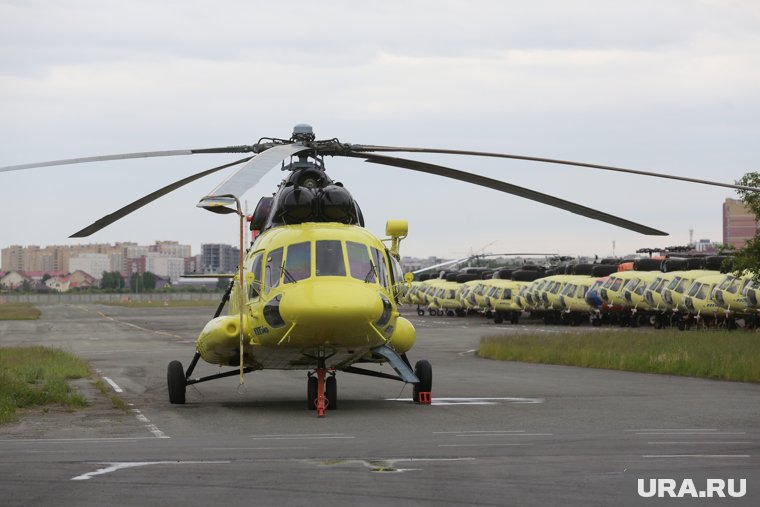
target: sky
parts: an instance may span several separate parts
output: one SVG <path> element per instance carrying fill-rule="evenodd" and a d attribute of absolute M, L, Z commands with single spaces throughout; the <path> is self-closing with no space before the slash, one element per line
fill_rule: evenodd
<path fill-rule="evenodd" d="M 0 166 L 91 155 L 251 144 L 263 137 L 289 138 L 295 124 L 311 123 L 319 139 L 336 138 L 351 143 L 490 151 L 603 164 L 732 183 L 746 173 L 760 168 L 760 3 L 752 0 L 407 1 L 357 2 L 331 0 L 275 2 L 243 1 L 0 0 Z M 637 249 L 688 244 L 689 238 L 722 241 L 722 201 L 737 194 L 729 189 L 539 163 L 444 155 L 407 157 L 473 172 L 589 206 L 670 233 L 667 237 L 646 236 L 514 196 L 439 177 L 347 159 L 326 158 L 328 174 L 345 185 L 361 205 L 369 230 L 383 237 L 386 219 L 408 219 L 410 236 L 401 245 L 402 256 L 458 258 L 473 252 L 545 252 L 566 255 L 624 255 Z M 234 216 L 219 216 L 194 206 L 229 173 L 219 173 L 190 184 L 84 240 L 67 239 L 70 234 L 139 197 L 187 175 L 234 160 L 238 155 L 198 155 L 64 166 L 0 173 L 0 246 L 177 240 L 198 250 L 201 243 L 236 243 L 238 226 Z M 244 196 L 251 211 L 260 197 L 272 194 L 284 175 L 276 168 Z"/>

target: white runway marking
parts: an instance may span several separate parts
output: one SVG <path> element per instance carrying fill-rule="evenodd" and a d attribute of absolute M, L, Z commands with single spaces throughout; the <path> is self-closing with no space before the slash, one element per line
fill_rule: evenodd
<path fill-rule="evenodd" d="M 355 436 L 340 434 L 294 434 L 292 435 L 259 435 L 249 437 L 253 440 L 309 440 L 332 439 L 355 439 Z"/>
<path fill-rule="evenodd" d="M 496 405 L 500 402 L 507 402 L 515 404 L 537 404 L 544 403 L 545 400 L 541 398 L 523 398 L 509 397 L 487 398 L 480 398 L 474 397 L 470 398 L 456 397 L 437 397 L 433 396 L 432 401 L 432 405 L 442 406 L 457 405 Z M 396 401 L 413 403 L 412 399 L 402 398 L 389 398 L 385 401 Z"/>
<path fill-rule="evenodd" d="M 152 424 L 148 418 L 142 414 L 140 410 L 136 409 L 131 409 L 138 421 L 142 422 L 147 429 L 157 438 L 165 439 L 170 437 L 166 435 L 154 424 Z"/>
<path fill-rule="evenodd" d="M 103 379 L 113 388 L 116 393 L 122 393 L 123 391 L 113 380 L 108 377 L 103 376 Z"/>
<path fill-rule="evenodd" d="M 154 465 L 175 465 L 198 464 L 227 464 L 232 463 L 229 461 L 158 461 L 154 462 L 118 462 L 102 463 L 108 466 L 89 473 L 87 473 L 70 479 L 75 481 L 88 480 L 96 476 L 111 473 L 119 470 Z"/>

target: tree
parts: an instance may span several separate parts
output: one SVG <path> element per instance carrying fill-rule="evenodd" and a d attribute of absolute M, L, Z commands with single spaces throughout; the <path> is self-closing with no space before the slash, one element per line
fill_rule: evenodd
<path fill-rule="evenodd" d="M 153 291 L 156 286 L 158 277 L 153 273 L 147 270 L 142 277 L 142 287 L 147 291 Z"/>
<path fill-rule="evenodd" d="M 121 273 L 117 271 L 111 272 L 102 272 L 101 287 L 103 289 L 117 290 L 125 287 L 125 281 Z"/>
<path fill-rule="evenodd" d="M 756 235 L 746 243 L 745 247 L 739 251 L 733 261 L 732 270 L 738 274 L 746 270 L 752 271 L 757 279 L 760 275 L 760 233 L 756 233 Z M 741 200 L 751 211 L 756 217 L 760 217 L 760 192 L 744 190 L 737 190 Z M 756 172 L 751 172 L 746 174 L 736 182 L 739 185 L 755 187 L 760 189 L 760 173 Z"/>

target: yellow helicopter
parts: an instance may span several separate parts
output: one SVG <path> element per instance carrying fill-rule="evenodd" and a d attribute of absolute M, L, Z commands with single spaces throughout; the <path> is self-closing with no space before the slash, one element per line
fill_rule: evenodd
<path fill-rule="evenodd" d="M 0 172 L 88 162 L 210 153 L 254 153 L 244 158 L 188 176 L 139 199 L 102 218 L 70 237 L 86 237 L 149 203 L 190 182 L 232 166 L 243 165 L 199 202 L 198 206 L 220 214 L 237 214 L 240 226 L 240 256 L 238 268 L 213 317 L 199 334 L 193 359 L 186 370 L 178 360 L 168 364 L 167 379 L 170 403 L 185 404 L 186 386 L 240 374 L 266 369 L 307 370 L 307 407 L 321 415 L 338 406 L 336 372 L 351 373 L 413 383 L 413 401 L 429 405 L 432 395 L 432 366 L 428 360 L 419 360 L 413 368 L 406 354 L 415 343 L 415 327 L 398 312 L 399 286 L 412 278 L 402 274 L 398 261 L 400 242 L 407 236 L 408 224 L 402 220 L 389 220 L 386 229 L 388 245 L 365 229 L 361 209 L 346 188 L 330 179 L 324 168 L 324 156 L 356 157 L 372 164 L 397 167 L 442 176 L 530 199 L 647 235 L 667 235 L 661 231 L 584 206 L 501 181 L 434 164 L 377 154 L 384 152 L 429 153 L 479 156 L 538 161 L 673 179 L 755 191 L 760 189 L 606 166 L 515 155 L 457 150 L 346 144 L 337 139 L 317 140 L 310 125 L 297 125 L 290 139 L 262 138 L 255 145 L 109 155 L 0 167 Z M 262 197 L 249 220 L 256 237 L 246 250 L 245 225 L 248 218 L 241 208 L 240 197 L 270 170 L 279 165 L 289 173 L 272 197 Z M 199 360 L 236 369 L 201 378 L 191 377 Z M 387 363 L 395 370 L 395 375 L 355 365 Z M 221 313 L 229 301 L 228 316 Z"/>

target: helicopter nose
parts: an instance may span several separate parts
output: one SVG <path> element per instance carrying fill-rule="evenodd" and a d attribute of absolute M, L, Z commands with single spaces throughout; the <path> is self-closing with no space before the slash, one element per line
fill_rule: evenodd
<path fill-rule="evenodd" d="M 383 316 L 386 306 L 391 305 L 383 300 L 376 286 L 371 286 L 360 282 L 356 283 L 330 280 L 315 280 L 300 284 L 294 284 L 283 291 L 283 296 L 280 305 L 280 313 L 285 321 L 297 324 L 300 328 L 309 327 L 320 330 L 329 329 L 350 328 L 376 322 Z"/>

